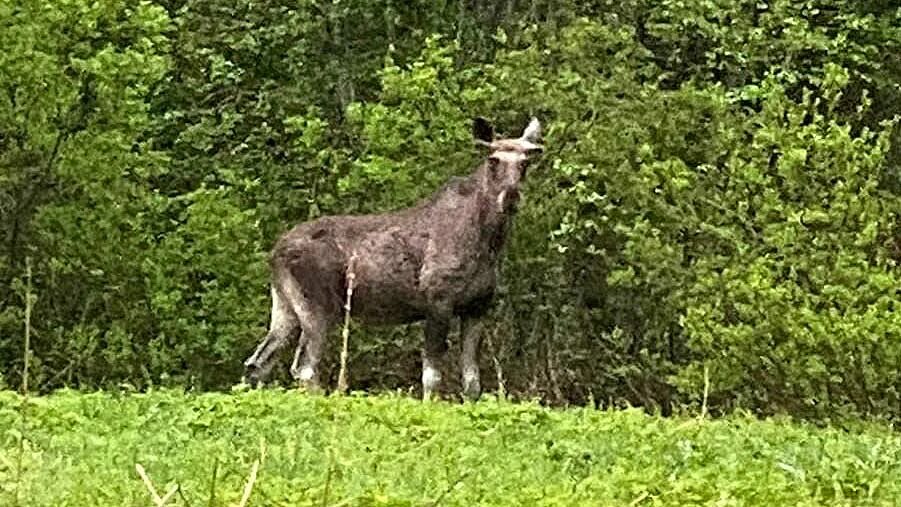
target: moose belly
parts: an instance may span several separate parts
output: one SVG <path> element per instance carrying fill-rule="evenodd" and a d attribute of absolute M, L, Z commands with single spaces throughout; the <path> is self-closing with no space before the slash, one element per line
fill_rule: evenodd
<path fill-rule="evenodd" d="M 415 255 L 415 249 L 408 248 L 401 242 L 382 242 L 359 252 L 354 263 L 354 287 L 351 302 L 351 315 L 364 322 L 378 324 L 399 324 L 417 321 L 423 318 L 423 300 L 418 288 L 418 278 L 422 259 Z"/>
<path fill-rule="evenodd" d="M 415 285 L 415 272 L 381 271 L 375 272 L 365 269 L 356 274 L 351 301 L 351 315 L 364 322 L 375 324 L 400 324 L 418 321 L 423 318 L 421 298 L 417 293 Z"/>
<path fill-rule="evenodd" d="M 380 325 L 389 325 L 409 323 L 415 322 L 424 318 L 424 313 L 416 302 L 416 298 L 407 291 L 392 287 L 368 285 L 362 285 L 354 289 L 351 308 L 351 315 L 362 322 Z"/>

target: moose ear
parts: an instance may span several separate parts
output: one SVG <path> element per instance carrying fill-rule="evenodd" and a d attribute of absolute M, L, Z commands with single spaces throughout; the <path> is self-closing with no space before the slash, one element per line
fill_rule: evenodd
<path fill-rule="evenodd" d="M 475 140 L 484 142 L 485 143 L 490 143 L 494 141 L 494 130 L 492 125 L 484 117 L 476 117 L 473 122 L 473 135 Z"/>
<path fill-rule="evenodd" d="M 521 139 L 534 143 L 538 141 L 540 134 L 541 126 L 539 121 L 537 118 L 533 117 L 528 125 L 524 130 Z"/>

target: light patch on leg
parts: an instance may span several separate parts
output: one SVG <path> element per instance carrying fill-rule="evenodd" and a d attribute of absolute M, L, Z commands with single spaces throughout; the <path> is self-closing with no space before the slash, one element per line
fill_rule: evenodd
<path fill-rule="evenodd" d="M 272 355 L 285 344 L 289 336 L 296 330 L 298 323 L 294 314 L 288 307 L 273 285 L 270 287 L 272 303 L 269 332 L 250 357 L 244 362 L 244 366 L 260 368 L 267 366 Z"/>
<path fill-rule="evenodd" d="M 507 191 L 502 191 L 497 197 L 497 206 L 500 213 L 504 212 L 504 203 L 506 199 L 506 197 Z"/>
<path fill-rule="evenodd" d="M 247 358 L 243 364 L 246 367 L 252 366 L 257 360 L 260 351 L 262 347 L 262 343 L 251 356 Z"/>
<path fill-rule="evenodd" d="M 295 352 L 291 367 L 291 371 L 293 376 L 294 375 L 296 379 L 299 375 L 298 371 L 300 370 L 301 366 L 301 361 L 303 344 L 304 342 L 302 338 L 304 334 L 301 334 L 301 338 L 295 350 Z"/>
<path fill-rule="evenodd" d="M 422 375 L 423 393 L 424 398 L 429 398 L 431 394 L 438 386 L 441 380 L 441 374 L 437 369 L 431 366 L 424 366 Z"/>
<path fill-rule="evenodd" d="M 283 332 L 295 328 L 298 323 L 294 313 L 278 293 L 274 286 L 271 286 L 271 292 L 272 306 L 271 310 L 270 327 L 270 331 L 279 331 Z"/>
<path fill-rule="evenodd" d="M 280 279 L 278 283 L 282 294 L 277 294 L 283 310 L 282 316 L 292 319 L 296 319 L 301 325 L 312 322 L 314 316 L 310 310 L 308 303 L 304 297 L 296 279 L 294 279 L 290 273 L 285 272 L 280 275 Z"/>
<path fill-rule="evenodd" d="M 480 376 L 478 370 L 468 369 L 468 368 L 464 370 L 463 377 L 463 393 L 468 399 L 475 400 L 480 396 L 481 387 L 480 386 Z"/>

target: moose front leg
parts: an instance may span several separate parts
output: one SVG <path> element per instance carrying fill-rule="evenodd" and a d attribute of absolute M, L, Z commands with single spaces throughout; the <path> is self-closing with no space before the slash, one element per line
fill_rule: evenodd
<path fill-rule="evenodd" d="M 441 382 L 440 366 L 448 349 L 447 338 L 449 327 L 449 320 L 432 318 L 425 321 L 425 330 L 423 354 L 422 387 L 424 400 L 429 400 Z"/>
<path fill-rule="evenodd" d="M 462 347 L 462 355 L 461 360 L 463 393 L 465 397 L 473 401 L 478 399 L 481 393 L 479 359 L 479 355 L 482 333 L 484 327 L 479 319 L 472 317 L 465 317 L 461 323 Z"/>

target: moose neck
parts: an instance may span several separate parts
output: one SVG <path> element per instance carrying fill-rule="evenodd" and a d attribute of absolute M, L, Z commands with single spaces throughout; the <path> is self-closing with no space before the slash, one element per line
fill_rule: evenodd
<path fill-rule="evenodd" d="M 503 211 L 498 206 L 498 192 L 493 190 L 489 182 L 489 170 L 487 164 L 483 162 L 469 176 L 451 178 L 443 187 L 414 207 L 400 212 L 416 214 L 426 209 L 441 210 L 437 212 L 445 216 L 452 209 L 456 220 L 465 220 L 477 232 L 472 238 L 476 242 L 474 254 L 477 250 L 479 256 L 487 256 L 495 260 L 505 244 L 509 224 L 515 212 L 515 206 Z M 462 200 L 468 201 L 464 206 Z M 462 214 L 463 210 L 469 210 Z"/>
<path fill-rule="evenodd" d="M 488 182 L 489 177 L 487 164 L 483 163 L 473 175 L 478 184 L 478 191 L 473 194 L 477 202 L 478 215 L 477 219 L 479 228 L 481 232 L 482 243 L 487 249 L 489 254 L 497 256 L 503 248 L 507 238 L 507 232 L 511 221 L 516 212 L 516 206 L 503 210 L 498 208 L 498 192 L 492 190 Z"/>

